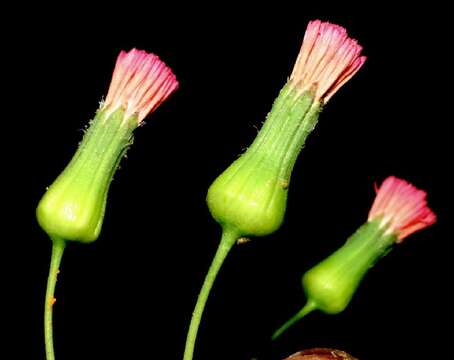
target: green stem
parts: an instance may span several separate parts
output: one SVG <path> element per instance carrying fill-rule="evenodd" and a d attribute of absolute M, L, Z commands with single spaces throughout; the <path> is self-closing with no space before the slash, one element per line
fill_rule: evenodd
<path fill-rule="evenodd" d="M 192 360 L 194 352 L 196 337 L 206 303 L 211 289 L 218 273 L 228 253 L 239 237 L 236 231 L 232 231 L 225 229 L 223 229 L 222 239 L 211 264 L 198 297 L 192 316 L 187 336 L 183 360 Z"/>
<path fill-rule="evenodd" d="M 44 321 L 45 349 L 47 360 L 55 360 L 53 341 L 52 309 L 55 301 L 54 294 L 57 277 L 59 271 L 59 267 L 65 246 L 65 241 L 59 238 L 51 237 L 53 242 L 51 260 L 48 278 L 46 294 L 45 300 Z"/>
<path fill-rule="evenodd" d="M 308 300 L 308 301 L 304 307 L 292 317 L 277 330 L 276 330 L 272 336 L 272 340 L 276 339 L 284 332 L 298 321 L 308 314 L 313 311 L 317 308 L 316 303 L 310 300 Z"/>

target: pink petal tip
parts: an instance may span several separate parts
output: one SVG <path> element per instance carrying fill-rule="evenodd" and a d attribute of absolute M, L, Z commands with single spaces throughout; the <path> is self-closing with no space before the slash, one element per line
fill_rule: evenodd
<path fill-rule="evenodd" d="M 154 54 L 149 54 L 142 50 L 133 49 L 129 52 L 121 51 L 117 59 L 109 89 L 104 105 L 112 112 L 121 107 L 125 109 L 125 119 L 135 114 L 138 118 L 139 123 L 151 112 L 155 110 L 166 98 L 178 88 L 178 81 L 170 68 Z"/>
<path fill-rule="evenodd" d="M 406 181 L 392 176 L 384 180 L 377 192 L 375 200 L 369 213 L 368 220 L 370 221 L 375 219 L 381 217 L 381 226 L 386 227 L 388 233 L 394 233 L 398 238 L 397 242 L 401 242 L 407 236 L 415 232 L 436 223 L 436 216 L 427 205 L 426 196 L 426 192 L 417 188 Z"/>
<path fill-rule="evenodd" d="M 346 30 L 341 26 L 318 20 L 314 20 L 308 24 L 302 45 L 292 73 L 290 79 L 293 84 L 303 92 L 310 89 L 315 89 L 315 94 L 316 100 L 325 103 L 330 99 L 333 94 L 351 78 L 352 78 L 365 62 L 366 57 L 361 55 L 362 47 L 353 39 L 349 37 Z"/>

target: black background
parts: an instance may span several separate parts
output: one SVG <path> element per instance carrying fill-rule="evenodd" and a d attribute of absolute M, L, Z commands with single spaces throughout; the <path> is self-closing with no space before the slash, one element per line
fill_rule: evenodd
<path fill-rule="evenodd" d="M 13 115 L 3 120 L 13 126 L 6 156 L 14 164 L 7 176 L 18 189 L 4 191 L 16 200 L 7 211 L 14 218 L 7 228 L 13 230 L 12 249 L 2 254 L 8 289 L 4 296 L 13 304 L 5 312 L 15 320 L 7 329 L 7 346 L 0 351 L 15 354 L 1 358 L 43 359 L 42 313 L 51 243 L 35 221 L 34 211 L 43 192 L 69 161 L 87 123 L 107 90 L 116 56 L 121 49 L 139 48 L 158 54 L 175 72 L 181 88 L 136 130 L 135 142 L 122 163 L 111 188 L 102 234 L 92 245 L 68 244 L 57 286 L 54 327 L 57 359 L 181 359 L 187 327 L 199 288 L 218 243 L 220 228 L 209 215 L 204 200 L 208 186 L 250 143 L 293 67 L 308 20 L 318 18 L 343 25 L 363 46 L 368 59 L 364 67 L 328 104 L 298 161 L 293 174 L 285 223 L 276 234 L 236 247 L 229 256 L 217 280 L 205 313 L 196 347 L 196 359 L 279 359 L 304 348 L 323 346 L 343 349 L 362 359 L 423 359 L 451 353 L 451 234 L 448 230 L 451 214 L 451 161 L 448 126 L 453 116 L 445 109 L 451 102 L 448 23 L 423 9 L 399 13 L 369 6 L 341 14 L 326 10 L 294 9 L 287 4 L 248 11 L 241 7 L 233 9 L 219 5 L 147 9 L 123 3 L 111 13 L 72 8 L 29 9 L 14 25 L 23 30 L 12 42 L 5 57 L 16 70 L 5 73 L 18 77 L 13 89 Z M 392 174 L 406 179 L 429 192 L 429 203 L 440 219 L 436 225 L 409 238 L 372 269 L 348 308 L 337 317 L 314 312 L 273 344 L 268 339 L 273 330 L 303 305 L 305 300 L 300 284 L 301 274 L 343 243 L 365 219 L 374 196 L 373 184 Z"/>

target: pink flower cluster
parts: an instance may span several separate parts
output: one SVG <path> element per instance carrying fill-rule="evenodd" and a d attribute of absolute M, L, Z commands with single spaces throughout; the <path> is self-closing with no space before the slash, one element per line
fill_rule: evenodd
<path fill-rule="evenodd" d="M 121 107 L 125 110 L 125 119 L 133 115 L 137 115 L 139 123 L 151 112 L 157 108 L 169 95 L 177 89 L 178 83 L 175 76 L 170 68 L 154 54 L 149 54 L 141 50 L 133 49 L 129 52 L 121 51 L 117 59 L 112 79 L 104 105 L 111 113 Z"/>
<path fill-rule="evenodd" d="M 327 22 L 323 22 L 319 20 L 314 20 L 308 24 L 302 45 L 292 73 L 290 79 L 293 84 L 302 92 L 311 89 L 315 89 L 315 96 L 316 100 L 326 103 L 337 90 L 347 82 L 359 70 L 366 60 L 366 56 L 361 56 L 362 47 L 358 44 L 356 40 L 349 38 L 347 32 L 343 27 Z"/>
<path fill-rule="evenodd" d="M 398 238 L 398 242 L 401 242 L 404 238 L 413 233 L 435 223 L 436 221 L 436 216 L 427 205 L 426 196 L 426 192 L 418 189 L 404 180 L 389 176 L 382 184 L 378 190 L 375 200 L 369 213 L 368 221 L 381 218 L 381 225 L 387 228 L 387 233 L 394 233 Z"/>

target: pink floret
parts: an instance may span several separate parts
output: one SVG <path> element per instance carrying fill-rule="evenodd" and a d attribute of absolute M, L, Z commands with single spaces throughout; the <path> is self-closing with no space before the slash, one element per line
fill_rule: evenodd
<path fill-rule="evenodd" d="M 349 38 L 346 29 L 340 26 L 318 20 L 314 20 L 308 24 L 303 43 L 292 73 L 290 79 L 295 86 L 299 88 L 301 92 L 311 89 L 315 89 L 315 94 L 316 100 L 326 103 L 336 91 L 348 81 L 359 70 L 366 60 L 366 56 L 361 56 L 362 47 L 358 44 L 356 40 Z"/>
<path fill-rule="evenodd" d="M 149 54 L 141 50 L 133 49 L 129 52 L 121 51 L 117 59 L 113 75 L 107 96 L 104 105 L 112 112 L 121 107 L 125 109 L 125 118 L 129 118 L 132 115 L 137 115 L 139 123 L 151 112 L 155 110 L 169 95 L 177 89 L 178 83 L 175 76 L 170 68 L 154 54 Z"/>
<path fill-rule="evenodd" d="M 418 189 L 407 181 L 391 176 L 386 178 L 380 187 L 377 191 L 376 197 L 369 214 L 368 221 L 374 220 L 380 217 L 382 226 L 387 228 L 387 233 L 394 233 L 398 238 L 398 243 L 411 234 L 435 223 L 436 221 L 436 216 L 427 205 L 426 196 L 426 192 Z"/>

